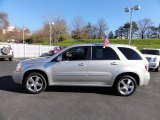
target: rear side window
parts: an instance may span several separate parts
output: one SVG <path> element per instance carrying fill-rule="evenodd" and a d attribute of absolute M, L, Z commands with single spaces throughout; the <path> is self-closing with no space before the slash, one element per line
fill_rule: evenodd
<path fill-rule="evenodd" d="M 109 47 L 104 48 L 101 46 L 96 46 L 92 47 L 92 60 L 119 60 L 119 58 L 115 51 L 111 48 Z"/>
<path fill-rule="evenodd" d="M 118 47 L 118 48 L 122 53 L 128 60 L 142 60 L 141 56 L 134 50 L 130 48 Z"/>

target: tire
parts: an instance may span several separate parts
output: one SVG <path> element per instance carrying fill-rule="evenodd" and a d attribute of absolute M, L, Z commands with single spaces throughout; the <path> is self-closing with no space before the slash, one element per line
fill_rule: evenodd
<path fill-rule="evenodd" d="M 2 54 L 7 55 L 9 54 L 10 50 L 10 48 L 8 47 L 3 47 L 1 50 Z"/>
<path fill-rule="evenodd" d="M 24 81 L 23 85 L 25 89 L 28 93 L 35 94 L 41 93 L 42 92 L 46 89 L 47 85 L 45 77 L 41 74 L 36 72 L 32 72 L 34 73 L 30 73 L 29 76 L 28 74 Z"/>
<path fill-rule="evenodd" d="M 123 96 L 129 96 L 133 94 L 136 90 L 137 86 L 136 80 L 132 77 L 128 75 L 124 75 L 126 76 L 122 76 L 116 83 L 115 85 L 116 93 L 117 91 L 118 95 Z"/>
<path fill-rule="evenodd" d="M 158 72 L 159 71 L 159 67 L 158 67 L 153 71 Z"/>

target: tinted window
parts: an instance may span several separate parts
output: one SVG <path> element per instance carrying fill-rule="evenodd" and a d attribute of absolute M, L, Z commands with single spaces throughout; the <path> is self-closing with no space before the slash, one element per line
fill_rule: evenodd
<path fill-rule="evenodd" d="M 128 60 L 142 60 L 141 56 L 135 51 L 132 49 L 128 48 L 118 47 L 118 48 Z"/>
<path fill-rule="evenodd" d="M 68 61 L 75 60 L 85 60 L 89 59 L 89 47 L 84 46 L 80 47 L 75 47 L 68 50 L 66 50 L 68 51 L 62 54 L 62 59 L 65 60 L 70 60 Z"/>
<path fill-rule="evenodd" d="M 146 54 L 155 55 L 159 55 L 160 54 L 158 50 L 140 50 L 142 54 Z"/>
<path fill-rule="evenodd" d="M 111 48 L 109 47 L 104 48 L 101 46 L 94 46 L 96 47 L 92 47 L 92 60 L 119 60 L 119 58 L 115 51 Z"/>

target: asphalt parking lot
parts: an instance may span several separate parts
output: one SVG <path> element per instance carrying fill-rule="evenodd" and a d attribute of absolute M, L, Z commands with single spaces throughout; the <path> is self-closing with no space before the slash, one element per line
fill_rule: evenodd
<path fill-rule="evenodd" d="M 151 72 L 151 80 L 148 86 L 143 86 L 145 87 L 138 88 L 135 94 L 129 97 L 121 97 L 115 95 L 111 88 L 84 87 L 50 87 L 44 92 L 40 94 L 34 95 L 25 93 L 25 91 L 19 86 L 13 83 L 11 75 L 16 66 L 18 62 L 17 60 L 12 62 L 3 60 L 5 61 L 0 61 L 0 120 L 160 120 L 160 72 Z"/>

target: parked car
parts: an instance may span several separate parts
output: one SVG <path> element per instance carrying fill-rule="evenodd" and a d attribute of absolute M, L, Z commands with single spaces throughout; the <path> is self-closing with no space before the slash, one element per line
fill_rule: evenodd
<path fill-rule="evenodd" d="M 148 62 L 142 54 L 134 47 L 129 46 L 125 45 L 110 45 L 104 49 L 102 44 L 97 44 L 83 44 L 71 46 L 64 49 L 58 53 L 50 57 L 46 58 L 32 59 L 21 61 L 17 66 L 16 71 L 13 72 L 13 78 L 14 82 L 20 84 L 30 93 L 36 94 L 41 92 L 45 90 L 47 86 L 95 86 L 112 87 L 116 90 L 119 95 L 126 96 L 132 95 L 136 90 L 137 86 L 147 85 L 150 79 L 150 75 L 148 71 Z"/>
<path fill-rule="evenodd" d="M 62 48 L 60 47 L 56 47 L 52 50 L 48 51 L 48 53 L 43 53 L 40 57 L 52 56 L 53 55 L 61 51 Z"/>
<path fill-rule="evenodd" d="M 160 61 L 160 49 L 147 48 L 146 50 L 146 48 L 141 50 L 140 50 L 143 55 L 145 56 L 149 63 L 149 68 L 157 72 L 159 71 Z"/>
<path fill-rule="evenodd" d="M 8 58 L 11 62 L 13 59 L 14 54 L 12 49 L 10 45 L 6 43 L 0 43 L 0 58 Z"/>

